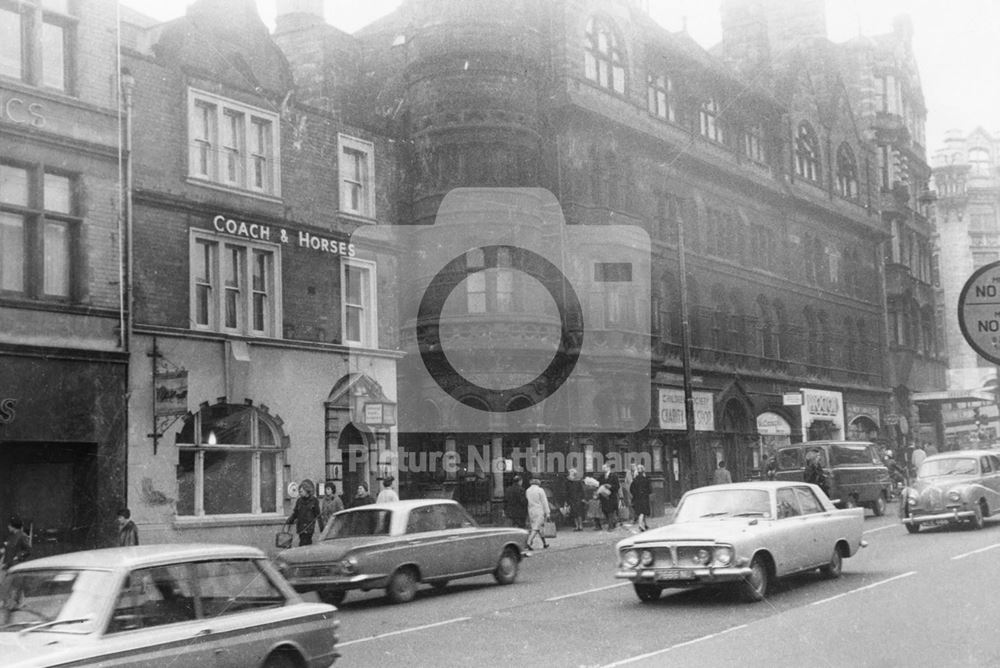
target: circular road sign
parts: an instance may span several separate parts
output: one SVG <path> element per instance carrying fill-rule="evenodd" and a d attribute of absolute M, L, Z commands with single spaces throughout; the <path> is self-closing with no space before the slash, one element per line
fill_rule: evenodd
<path fill-rule="evenodd" d="M 962 334 L 971 347 L 980 355 L 994 364 L 1000 364 L 1000 262 L 993 262 L 975 271 L 962 288 L 958 303 L 958 317 Z"/>

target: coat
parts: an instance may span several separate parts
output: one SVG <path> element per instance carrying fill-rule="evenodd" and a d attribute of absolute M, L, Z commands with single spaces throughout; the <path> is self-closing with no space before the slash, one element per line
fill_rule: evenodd
<path fill-rule="evenodd" d="M 532 485 L 525 491 L 525 496 L 527 504 L 527 510 L 532 530 L 539 530 L 543 527 L 544 522 L 550 515 L 550 508 L 545 491 L 539 485 Z"/>
<path fill-rule="evenodd" d="M 315 496 L 309 495 L 307 496 L 301 496 L 297 499 L 292 513 L 287 520 L 285 524 L 295 524 L 295 532 L 301 534 L 313 534 L 315 525 L 321 514 L 319 503 Z"/>
<path fill-rule="evenodd" d="M 617 475 L 612 471 L 602 475 L 599 481 L 602 485 L 607 485 L 612 493 L 605 495 L 599 495 L 599 498 L 602 510 L 606 515 L 617 512 L 619 501 L 620 482 Z"/>
<path fill-rule="evenodd" d="M 630 485 L 630 491 L 632 499 L 632 506 L 636 514 L 651 515 L 649 499 L 651 494 L 651 484 L 647 475 L 643 472 L 637 474 Z"/>
<path fill-rule="evenodd" d="M 118 546 L 134 546 L 139 544 L 137 528 L 134 522 L 129 518 L 120 528 L 118 534 Z"/>
<path fill-rule="evenodd" d="M 527 517 L 528 513 L 527 501 L 524 490 L 519 483 L 513 483 L 505 489 L 504 496 L 504 511 L 506 515 L 510 520 L 523 524 Z"/>

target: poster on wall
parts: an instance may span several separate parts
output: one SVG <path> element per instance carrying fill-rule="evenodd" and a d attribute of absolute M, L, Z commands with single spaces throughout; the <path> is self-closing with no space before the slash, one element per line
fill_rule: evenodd
<path fill-rule="evenodd" d="M 658 388 L 658 410 L 660 429 L 686 430 L 684 393 L 682 389 L 668 388 Z M 714 431 L 714 397 L 712 392 L 700 391 L 693 391 L 692 396 L 694 405 L 695 431 L 708 432 Z"/>

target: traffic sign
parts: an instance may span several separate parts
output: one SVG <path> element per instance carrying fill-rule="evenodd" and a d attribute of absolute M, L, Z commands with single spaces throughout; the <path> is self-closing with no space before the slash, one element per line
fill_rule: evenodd
<path fill-rule="evenodd" d="M 958 303 L 958 315 L 960 328 L 965 339 L 978 354 L 994 364 L 1000 364 L 1000 262 L 993 262 L 975 271 L 962 288 Z"/>

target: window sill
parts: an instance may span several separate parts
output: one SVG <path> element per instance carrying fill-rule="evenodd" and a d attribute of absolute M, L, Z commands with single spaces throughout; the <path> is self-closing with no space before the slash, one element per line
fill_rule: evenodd
<path fill-rule="evenodd" d="M 276 194 L 272 194 L 246 189 L 217 182 L 207 180 L 192 176 L 188 176 L 186 180 L 187 184 L 203 187 L 214 190 L 261 200 L 279 204 L 283 203 L 280 193 Z"/>
<path fill-rule="evenodd" d="M 377 219 L 373 216 L 349 211 L 339 210 L 338 215 L 343 218 L 356 222 L 369 225 L 373 225 L 377 224 Z"/>
<path fill-rule="evenodd" d="M 272 513 L 264 513 L 260 514 L 245 514 L 205 516 L 176 516 L 172 523 L 174 529 L 192 529 L 213 528 L 268 525 L 279 526 L 284 524 L 287 518 L 284 514 Z"/>

